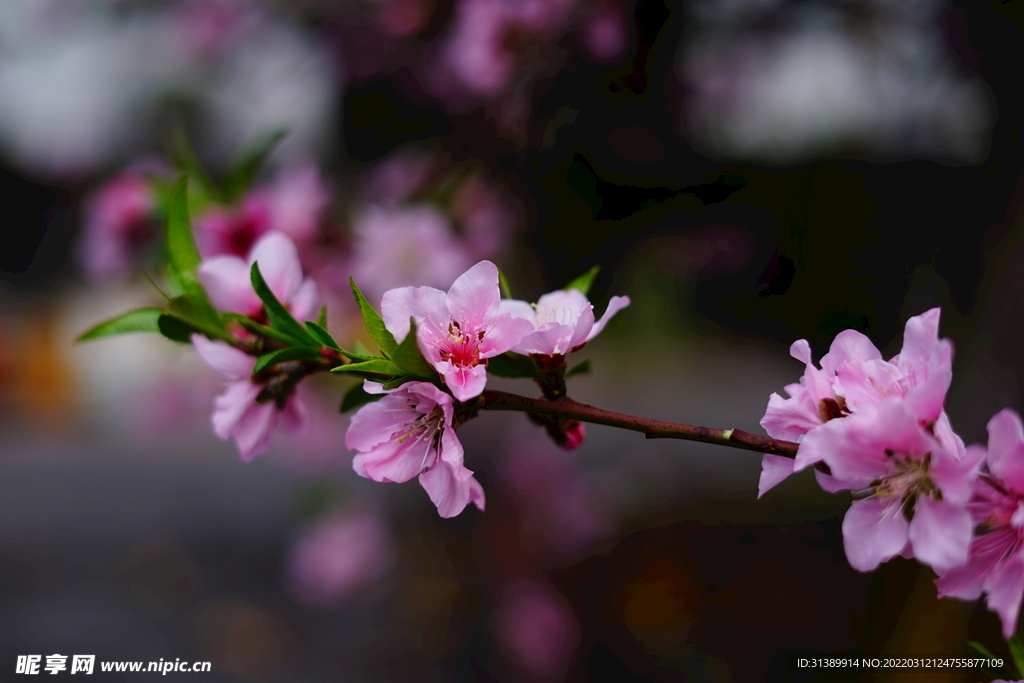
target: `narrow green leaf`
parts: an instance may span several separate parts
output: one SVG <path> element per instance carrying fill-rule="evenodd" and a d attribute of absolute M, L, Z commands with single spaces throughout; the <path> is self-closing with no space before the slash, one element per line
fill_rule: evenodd
<path fill-rule="evenodd" d="M 190 221 L 188 202 L 188 177 L 182 177 L 175 186 L 169 202 L 166 236 L 168 256 L 173 274 L 184 292 L 202 291 L 196 274 L 201 258 L 194 239 Z"/>
<path fill-rule="evenodd" d="M 351 387 L 344 396 L 340 407 L 339 412 L 344 413 L 368 403 L 379 400 L 385 396 L 385 394 L 371 394 L 365 391 L 362 381 Z"/>
<path fill-rule="evenodd" d="M 403 341 L 396 349 L 392 357 L 393 362 L 409 374 L 425 378 L 437 377 L 437 373 L 422 355 L 417 342 L 417 327 L 414 320 L 410 318 L 410 330 Z"/>
<path fill-rule="evenodd" d="M 297 322 L 284 305 L 280 303 L 267 284 L 260 271 L 258 262 L 254 262 L 251 267 L 251 281 L 256 293 L 264 303 L 271 327 L 280 331 L 290 336 L 304 344 L 314 344 L 318 343 L 306 328 Z"/>
<path fill-rule="evenodd" d="M 315 359 L 319 358 L 319 347 L 302 347 L 296 346 L 277 350 L 263 355 L 258 358 L 253 369 L 252 375 L 257 375 L 265 369 L 274 365 L 290 361 Z"/>
<path fill-rule="evenodd" d="M 500 290 L 501 288 L 502 297 L 508 299 L 513 299 L 512 289 L 506 276 L 503 270 L 499 268 L 498 270 Z"/>
<path fill-rule="evenodd" d="M 163 317 L 167 316 L 175 318 L 189 327 L 194 331 L 202 334 L 212 339 L 229 339 L 220 315 L 205 298 L 200 289 L 200 293 L 186 293 L 172 299 L 168 304 Z M 158 321 L 161 332 L 168 336 L 165 332 L 165 324 Z M 179 329 L 172 325 L 172 330 Z"/>
<path fill-rule="evenodd" d="M 355 299 L 359 307 L 366 327 L 370 335 L 377 343 L 385 355 L 389 357 L 393 356 L 398 346 L 393 335 L 386 328 L 381 317 L 373 308 L 360 291 L 353 278 L 349 279 Z"/>
<path fill-rule="evenodd" d="M 158 319 L 158 328 L 160 333 L 166 338 L 173 341 L 186 344 L 191 343 L 191 335 L 201 332 L 180 319 L 170 315 L 162 314 Z"/>
<path fill-rule="evenodd" d="M 592 285 L 600 270 L 600 266 L 595 265 L 586 272 L 573 280 L 563 288 L 566 290 L 573 289 L 580 291 L 585 296 L 587 296 Z"/>
<path fill-rule="evenodd" d="M 262 136 L 248 149 L 244 152 L 228 172 L 222 184 L 226 198 L 231 201 L 241 196 L 250 188 L 267 158 L 280 141 L 287 134 L 287 130 L 279 129 Z"/>
<path fill-rule="evenodd" d="M 1008 642 L 1009 647 L 1017 672 L 1022 675 L 1021 672 L 1024 672 L 1024 645 L 1015 634 Z"/>
<path fill-rule="evenodd" d="M 307 321 L 306 326 L 307 330 L 314 339 L 321 344 L 330 348 L 340 351 L 342 350 L 340 346 L 321 324 Z"/>
<path fill-rule="evenodd" d="M 535 361 L 528 356 L 510 352 L 488 359 L 487 372 L 496 376 L 507 378 L 538 378 L 538 371 Z"/>
<path fill-rule="evenodd" d="M 289 346 L 294 345 L 297 340 L 291 336 L 256 322 L 246 316 L 235 313 L 225 313 L 224 316 L 229 319 L 237 322 L 251 331 Z"/>
<path fill-rule="evenodd" d="M 339 366 L 330 371 L 335 372 L 350 373 L 371 378 L 378 378 L 385 381 L 396 376 L 402 376 L 406 374 L 401 368 L 391 361 L 386 359 L 374 359 L 366 361 Z"/>
<path fill-rule="evenodd" d="M 583 361 L 580 363 L 567 370 L 564 376 L 567 379 L 574 376 L 581 375 L 586 375 L 590 374 L 592 369 L 590 359 Z"/>
<path fill-rule="evenodd" d="M 322 306 L 318 315 L 317 324 L 318 325 L 325 330 L 327 329 L 327 309 L 326 305 Z"/>
<path fill-rule="evenodd" d="M 172 127 L 170 132 L 171 136 L 168 142 L 169 150 L 172 161 L 177 170 L 191 177 L 196 183 L 201 194 L 210 195 L 214 193 L 214 188 L 192 145 L 182 122 L 178 121 Z"/>
<path fill-rule="evenodd" d="M 981 644 L 974 641 L 968 641 L 967 643 L 970 653 L 977 658 L 992 660 L 993 659 L 1003 659 L 995 655 Z M 1017 678 L 1007 667 L 981 667 L 982 671 L 989 677 L 1002 679 Z"/>
<path fill-rule="evenodd" d="M 77 337 L 76 342 L 84 342 L 110 336 L 138 332 L 160 332 L 157 321 L 163 313 L 162 309 L 155 307 L 147 307 L 133 310 L 102 322 Z"/>
<path fill-rule="evenodd" d="M 351 360 L 358 362 L 363 362 L 373 360 L 391 360 L 379 356 L 367 354 L 353 353 L 355 352 L 348 351 L 342 348 L 340 351 L 343 355 Z"/>

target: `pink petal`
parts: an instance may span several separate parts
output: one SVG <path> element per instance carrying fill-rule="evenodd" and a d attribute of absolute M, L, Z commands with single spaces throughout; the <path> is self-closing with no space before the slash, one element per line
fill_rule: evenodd
<path fill-rule="evenodd" d="M 484 511 L 485 507 L 485 494 L 483 488 L 475 478 L 471 477 L 468 481 L 470 489 L 470 500 L 480 511 Z"/>
<path fill-rule="evenodd" d="M 918 316 L 911 317 L 906 324 L 904 334 L 904 342 L 899 357 L 902 362 L 918 367 L 922 367 L 927 364 L 932 355 L 933 349 L 938 340 L 938 330 L 941 312 L 939 308 L 934 308 Z"/>
<path fill-rule="evenodd" d="M 449 322 L 449 314 L 445 301 L 446 297 L 445 293 L 431 287 L 405 287 L 391 290 L 383 295 L 381 303 L 381 316 L 386 327 L 400 344 L 408 334 L 410 327 L 410 316 L 418 321 L 430 319 L 435 327 L 441 330 L 446 329 Z"/>
<path fill-rule="evenodd" d="M 256 399 L 262 390 L 261 386 L 255 384 L 248 380 L 239 380 L 228 385 L 224 392 L 215 399 L 214 410 L 211 419 L 215 434 L 222 439 L 226 439 L 230 437 L 236 426 L 251 406 L 255 405 Z"/>
<path fill-rule="evenodd" d="M 930 471 L 930 478 L 942 493 L 944 500 L 955 505 L 961 505 L 966 504 L 973 494 L 979 471 L 985 456 L 985 448 L 973 445 L 965 450 L 965 455 L 961 460 L 941 450 L 934 451 Z"/>
<path fill-rule="evenodd" d="M 455 399 L 462 402 L 468 401 L 480 395 L 485 390 L 487 378 L 485 365 L 479 365 L 467 368 L 457 367 L 447 362 L 442 362 L 435 365 Z"/>
<path fill-rule="evenodd" d="M 249 266 L 241 259 L 234 256 L 216 256 L 201 263 L 196 274 L 205 289 L 212 304 L 220 310 L 238 313 L 249 316 L 253 316 L 259 313 L 262 307 L 262 302 L 252 289 Z"/>
<path fill-rule="evenodd" d="M 352 450 L 367 452 L 388 441 L 397 433 L 405 428 L 414 417 L 412 411 L 408 409 L 406 399 L 393 396 L 387 396 L 380 400 L 363 406 L 351 417 L 345 440 L 346 447 Z"/>
<path fill-rule="evenodd" d="M 249 264 L 258 263 L 260 271 L 269 288 L 282 303 L 290 299 L 303 283 L 302 270 L 297 250 L 293 242 L 283 232 L 271 231 L 264 235 L 253 247 L 249 255 Z"/>
<path fill-rule="evenodd" d="M 289 311 L 298 322 L 315 320 L 321 301 L 319 290 L 315 281 L 307 277 L 286 305 Z"/>
<path fill-rule="evenodd" d="M 474 495 L 479 498 L 478 508 L 482 504 L 483 500 L 482 490 L 472 477 L 461 482 L 456 476 L 452 468 L 440 461 L 435 467 L 420 475 L 419 482 L 437 508 L 439 515 L 443 518 L 453 517 L 461 513 Z"/>
<path fill-rule="evenodd" d="M 1016 492 L 1024 494 L 1024 426 L 1019 415 L 1011 409 L 1007 408 L 999 412 L 987 424 L 989 438 L 987 460 L 992 473 L 1001 479 Z"/>
<path fill-rule="evenodd" d="M 499 303 L 498 315 L 504 315 L 506 314 L 512 317 L 520 318 L 535 322 L 536 318 L 534 308 L 526 301 L 510 299 L 502 299 Z"/>
<path fill-rule="evenodd" d="M 855 485 L 841 480 L 833 476 L 827 474 L 815 468 L 814 472 L 816 480 L 819 485 L 825 492 L 832 493 L 836 493 L 842 490 L 848 490 L 855 487 Z"/>
<path fill-rule="evenodd" d="M 457 279 L 450 288 L 446 298 L 447 309 L 453 318 L 462 324 L 463 328 L 480 329 L 486 327 L 486 321 L 497 314 L 500 300 L 500 291 L 497 266 L 486 260 L 476 264 Z"/>
<path fill-rule="evenodd" d="M 880 499 L 867 499 L 853 502 L 846 514 L 842 525 L 845 551 L 851 567 L 862 572 L 872 571 L 881 563 L 887 561 L 901 552 L 908 542 L 908 524 L 898 504 L 892 505 L 888 510 L 886 502 Z"/>
<path fill-rule="evenodd" d="M 768 491 L 776 486 L 793 473 L 793 459 L 782 456 L 770 454 L 765 454 L 762 459 L 762 469 L 758 486 L 758 498 L 760 498 Z"/>
<path fill-rule="evenodd" d="M 812 359 L 811 350 L 808 342 L 804 339 L 794 341 L 790 348 L 790 354 L 793 358 L 802 362 L 806 365 L 812 365 Z"/>
<path fill-rule="evenodd" d="M 241 459 L 247 462 L 264 453 L 269 447 L 277 421 L 278 413 L 276 406 L 271 402 L 261 404 L 253 403 L 237 423 L 232 431 L 231 435 L 237 445 Z"/>
<path fill-rule="evenodd" d="M 430 439 L 423 440 L 400 442 L 396 439 L 381 444 L 369 451 L 355 456 L 361 465 L 356 471 L 366 477 L 378 482 L 392 482 L 403 483 L 420 474 L 424 466 L 434 461 Z"/>
<path fill-rule="evenodd" d="M 939 356 L 938 360 L 927 368 L 926 375 L 918 378 L 918 384 L 907 391 L 905 401 L 912 413 L 922 419 L 929 421 L 934 421 L 942 411 L 946 394 L 952 381 L 952 345 L 944 339 L 936 345 L 936 352 Z"/>
<path fill-rule="evenodd" d="M 974 600 L 980 597 L 986 579 L 999 562 L 1011 549 L 1016 540 L 1016 530 L 1005 528 L 974 538 L 969 548 L 970 556 L 965 565 L 941 572 L 936 582 L 939 597 L 953 597 L 966 600 Z"/>
<path fill-rule="evenodd" d="M 796 385 L 793 390 L 799 392 L 789 399 L 784 399 L 775 392 L 770 396 L 765 414 L 759 423 L 771 437 L 779 439 L 799 441 L 811 430 L 823 424 L 820 414 L 802 386 Z"/>
<path fill-rule="evenodd" d="M 1012 637 L 1017 627 L 1022 597 L 1024 593 L 1024 564 L 1019 557 L 1013 557 L 997 568 L 989 577 L 984 587 L 987 593 L 987 607 L 998 614 L 1002 622 L 1004 637 L 1008 639 Z"/>
<path fill-rule="evenodd" d="M 586 337 L 587 341 L 591 340 L 601 332 L 613 316 L 619 311 L 630 305 L 631 302 L 628 296 L 613 296 L 610 300 L 607 308 L 602 316 L 594 325 L 590 332 Z"/>
<path fill-rule="evenodd" d="M 837 335 L 833 341 L 827 354 L 820 361 L 821 367 L 827 372 L 834 373 L 843 362 L 855 363 L 873 360 L 881 360 L 881 354 L 868 337 L 855 330 L 844 330 Z"/>
<path fill-rule="evenodd" d="M 193 334 L 191 340 L 197 352 L 210 367 L 227 379 L 234 380 L 247 380 L 251 375 L 257 359 L 223 342 L 211 340 L 197 334 Z"/>
<path fill-rule="evenodd" d="M 971 540 L 973 526 L 970 515 L 966 508 L 943 501 L 936 501 L 929 497 L 917 497 L 914 515 L 909 527 L 909 536 L 914 555 L 919 561 L 932 567 L 939 573 L 967 563 L 968 547 Z"/>
<path fill-rule="evenodd" d="M 279 427 L 285 432 L 291 434 L 299 434 L 305 431 L 308 426 L 308 411 L 304 403 L 298 396 L 293 394 L 287 398 L 280 413 Z"/>
<path fill-rule="evenodd" d="M 533 323 L 525 319 L 505 316 L 499 316 L 490 322 L 485 335 L 479 346 L 480 358 L 490 358 L 510 350 L 521 342 L 525 336 L 533 332 Z"/>

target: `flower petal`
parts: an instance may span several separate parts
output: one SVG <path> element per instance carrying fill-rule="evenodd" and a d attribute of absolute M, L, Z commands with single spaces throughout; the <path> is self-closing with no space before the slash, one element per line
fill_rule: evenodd
<path fill-rule="evenodd" d="M 391 290 L 383 295 L 381 303 L 381 315 L 385 326 L 400 344 L 410 331 L 410 318 L 415 318 L 418 322 L 430 319 L 435 335 L 446 329 L 449 322 L 449 315 L 445 300 L 445 293 L 431 287 L 405 287 Z"/>
<path fill-rule="evenodd" d="M 1002 623 L 1004 637 L 1010 639 L 1016 630 L 1020 611 L 1022 596 L 1024 596 L 1024 562 L 1017 556 L 1011 558 L 997 568 L 990 576 L 984 585 L 987 593 L 987 607 L 999 615 Z"/>
<path fill-rule="evenodd" d="M 204 287 L 211 302 L 218 309 L 250 316 L 258 315 L 263 304 L 252 288 L 249 267 L 243 260 L 235 256 L 216 256 L 202 262 L 197 271 L 198 278 Z"/>
<path fill-rule="evenodd" d="M 586 338 L 587 341 L 591 340 L 601 332 L 613 316 L 619 311 L 630 305 L 631 302 L 629 296 L 613 296 L 610 300 L 608 306 L 600 319 L 596 322 Z"/>
<path fill-rule="evenodd" d="M 908 524 L 898 504 L 888 506 L 882 499 L 855 500 L 845 515 L 842 525 L 845 551 L 851 567 L 862 572 L 872 571 L 881 563 L 887 561 L 901 552 L 908 543 Z"/>
<path fill-rule="evenodd" d="M 793 459 L 782 456 L 770 454 L 765 454 L 762 459 L 762 469 L 758 486 L 758 498 L 760 498 L 768 491 L 776 486 L 793 473 Z"/>
<path fill-rule="evenodd" d="M 280 231 L 271 231 L 264 235 L 253 247 L 249 255 L 249 264 L 258 263 L 260 271 L 269 288 L 281 302 L 287 301 L 297 292 L 303 281 L 301 265 L 296 247 L 289 237 Z"/>
<path fill-rule="evenodd" d="M 940 572 L 964 565 L 968 558 L 968 548 L 971 541 L 973 525 L 967 508 L 944 501 L 937 501 L 923 495 L 916 500 L 914 516 L 909 525 L 909 536 L 915 558 Z"/>
<path fill-rule="evenodd" d="M 241 459 L 247 462 L 264 453 L 268 450 L 278 418 L 278 412 L 276 406 L 271 402 L 261 404 L 253 403 L 236 424 L 231 435 L 237 445 Z"/>
<path fill-rule="evenodd" d="M 1004 483 L 1018 493 L 1024 494 L 1024 425 L 1016 412 L 1008 408 L 998 412 L 987 424 L 989 438 L 987 459 L 991 472 L 1004 481 Z"/>
<path fill-rule="evenodd" d="M 227 379 L 234 380 L 248 380 L 255 366 L 256 358 L 223 342 L 211 340 L 197 334 L 193 334 L 191 340 L 197 352 L 210 367 Z"/>
<path fill-rule="evenodd" d="M 287 398 L 280 413 L 279 427 L 283 431 L 290 434 L 299 434 L 306 430 L 308 426 L 308 411 L 304 403 L 298 396 L 293 394 Z"/>
<path fill-rule="evenodd" d="M 463 325 L 463 329 L 483 329 L 486 325 L 486 321 L 497 314 L 500 303 L 500 291 L 497 267 L 489 261 L 484 260 L 476 264 L 454 281 L 448 292 L 446 299 L 447 308 L 452 317 Z"/>
<path fill-rule="evenodd" d="M 261 391 L 261 387 L 247 380 L 239 380 L 228 385 L 224 392 L 215 399 L 211 421 L 215 434 L 222 439 L 226 439 L 231 436 L 236 426 L 251 406 L 255 405 L 256 399 Z"/>
<path fill-rule="evenodd" d="M 462 402 L 468 401 L 480 395 L 485 388 L 487 379 L 486 366 L 482 364 L 470 367 L 459 367 L 447 362 L 442 362 L 435 365 L 455 399 Z"/>
<path fill-rule="evenodd" d="M 444 518 L 453 517 L 461 513 L 473 496 L 478 498 L 477 506 L 482 508 L 483 498 L 482 489 L 473 477 L 460 482 L 455 473 L 446 463 L 440 462 L 434 467 L 419 476 L 419 482 L 437 508 L 439 515 Z"/>

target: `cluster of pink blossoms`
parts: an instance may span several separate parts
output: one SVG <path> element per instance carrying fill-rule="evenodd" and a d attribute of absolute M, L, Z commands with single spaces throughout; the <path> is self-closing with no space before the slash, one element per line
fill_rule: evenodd
<path fill-rule="evenodd" d="M 988 607 L 999 614 L 1007 639 L 1015 631 L 1024 590 L 1024 429 L 1019 416 L 1008 408 L 989 421 L 989 447 L 967 446 L 953 431 L 943 406 L 952 375 L 952 344 L 938 337 L 940 309 L 933 309 L 907 321 L 901 353 L 887 361 L 865 335 L 850 329 L 839 334 L 816 368 L 805 340 L 794 342 L 790 353 L 807 367 L 799 383 L 786 386 L 789 399 L 773 393 L 761 424 L 772 437 L 799 442 L 796 459 L 765 454 L 759 488 L 759 497 L 794 472 L 813 467 L 819 484 L 827 491 L 851 490 L 855 499 L 842 522 L 844 546 L 852 568 L 867 572 L 897 555 L 916 559 L 937 571 L 939 595 L 975 600 L 986 592 Z"/>
<path fill-rule="evenodd" d="M 498 269 L 490 261 L 481 261 L 457 279 L 447 293 L 430 287 L 408 287 L 391 290 L 384 295 L 381 306 L 383 323 L 399 343 L 409 335 L 415 321 L 417 344 L 424 358 L 439 373 L 444 389 L 428 382 L 411 381 L 389 390 L 367 380 L 366 391 L 387 394 L 382 400 L 362 407 L 352 419 L 345 445 L 358 452 L 353 465 L 360 475 L 382 482 L 405 482 L 417 476 L 443 518 L 459 514 L 470 501 L 483 510 L 484 491 L 463 463 L 464 452 L 455 432 L 457 402 L 464 403 L 478 397 L 486 388 L 488 359 L 513 350 L 536 356 L 564 356 L 595 336 L 614 313 L 630 303 L 627 297 L 616 297 L 601 320 L 595 324 L 592 306 L 579 292 L 555 292 L 544 296 L 535 308 L 520 300 L 501 300 Z"/>

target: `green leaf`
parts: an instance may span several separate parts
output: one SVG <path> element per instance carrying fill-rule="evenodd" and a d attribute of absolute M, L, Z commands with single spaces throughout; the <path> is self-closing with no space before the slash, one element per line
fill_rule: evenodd
<path fill-rule="evenodd" d="M 600 270 L 600 266 L 595 265 L 586 272 L 573 280 L 564 287 L 565 290 L 574 289 L 581 292 L 585 296 L 587 296 L 592 285 Z"/>
<path fill-rule="evenodd" d="M 357 339 L 353 343 L 353 348 L 356 355 L 363 356 L 367 358 L 378 357 L 371 353 L 371 352 L 362 342 Z"/>
<path fill-rule="evenodd" d="M 228 172 L 223 181 L 223 187 L 224 193 L 229 202 L 242 196 L 251 186 L 270 153 L 287 134 L 287 130 L 279 129 L 260 137 L 249 149 L 245 151 Z"/>
<path fill-rule="evenodd" d="M 168 210 L 168 220 L 166 234 L 167 248 L 171 269 L 174 277 L 184 293 L 202 291 L 196 272 L 201 260 L 191 227 L 188 203 L 188 177 L 182 177 L 175 186 L 170 199 Z"/>
<path fill-rule="evenodd" d="M 83 333 L 77 338 L 75 342 L 83 342 L 121 334 L 140 332 L 161 332 L 157 323 L 159 318 L 163 313 L 162 309 L 155 307 L 147 307 L 133 310 L 102 322 Z"/>
<path fill-rule="evenodd" d="M 1024 645 L 1015 634 L 1008 642 L 1011 655 L 1018 673 L 1024 672 Z"/>
<path fill-rule="evenodd" d="M 417 327 L 415 321 L 410 318 L 410 330 L 403 341 L 396 349 L 392 357 L 393 362 L 407 373 L 413 375 L 425 378 L 437 377 L 437 373 L 422 355 L 417 342 Z"/>
<path fill-rule="evenodd" d="M 280 331 L 292 337 L 303 344 L 314 344 L 318 343 L 306 328 L 299 324 L 286 308 L 276 297 L 267 284 L 260 271 L 258 262 L 253 262 L 250 271 L 252 284 L 256 293 L 263 302 L 272 328 Z"/>
<path fill-rule="evenodd" d="M 381 317 L 373 308 L 360 291 L 353 278 L 350 277 L 350 284 L 356 301 L 358 305 L 368 332 L 377 343 L 386 356 L 393 357 L 398 345 L 393 335 L 386 328 Z"/>
<path fill-rule="evenodd" d="M 265 369 L 271 366 L 281 363 L 298 360 L 307 360 L 319 358 L 319 347 L 306 347 L 296 346 L 277 350 L 263 355 L 258 358 L 252 371 L 252 375 L 257 375 Z"/>
<path fill-rule="evenodd" d="M 224 317 L 237 322 L 248 329 L 259 334 L 289 346 L 293 345 L 296 341 L 293 337 L 256 322 L 246 316 L 235 313 L 225 313 Z"/>
<path fill-rule="evenodd" d="M 339 366 L 330 371 L 335 372 L 350 373 L 372 379 L 379 379 L 385 381 L 396 376 L 402 376 L 406 374 L 402 369 L 393 362 L 386 359 L 374 359 L 366 361 Z"/>
<path fill-rule="evenodd" d="M 978 642 L 972 641 L 967 642 L 970 653 L 977 658 L 986 659 L 1003 659 L 995 655 Z M 980 667 L 987 677 L 1004 679 L 1017 677 L 1006 667 Z"/>
<path fill-rule="evenodd" d="M 171 315 L 163 314 L 158 319 L 158 328 L 160 333 L 166 338 L 172 341 L 187 344 L 191 343 L 191 335 L 200 331 L 181 320 Z"/>
<path fill-rule="evenodd" d="M 201 194 L 206 195 L 214 194 L 214 188 L 193 147 L 183 124 L 179 121 L 173 125 L 170 132 L 169 149 L 171 159 L 176 169 L 189 176 L 195 181 Z"/>
<path fill-rule="evenodd" d="M 321 324 L 307 321 L 306 328 L 311 336 L 324 346 L 340 351 L 342 350 L 340 346 Z"/>
<path fill-rule="evenodd" d="M 590 359 L 583 361 L 580 363 L 567 370 L 564 376 L 567 379 L 574 376 L 581 375 L 586 375 L 590 374 L 592 369 Z"/>
<path fill-rule="evenodd" d="M 417 378 L 410 376 L 402 376 L 393 378 L 383 383 L 383 388 L 387 390 L 393 389 L 398 387 L 405 383 L 417 380 Z"/>
<path fill-rule="evenodd" d="M 512 289 L 506 276 L 503 270 L 499 268 L 498 270 L 500 290 L 501 288 L 502 297 L 508 299 L 513 299 Z"/>
<path fill-rule="evenodd" d="M 363 387 L 363 383 L 359 382 L 351 387 L 346 393 L 342 401 L 339 412 L 344 413 L 365 404 L 379 400 L 385 396 L 385 394 L 371 394 L 365 391 Z"/>
<path fill-rule="evenodd" d="M 488 359 L 487 372 L 496 376 L 507 378 L 537 378 L 539 373 L 535 362 L 530 356 L 510 352 Z"/>
<path fill-rule="evenodd" d="M 165 320 L 165 318 L 172 318 L 183 324 L 193 332 L 200 333 L 212 339 L 228 340 L 230 337 L 225 330 L 220 314 L 213 308 L 200 291 L 199 293 L 186 293 L 172 299 L 168 304 L 164 314 L 158 321 L 161 333 L 177 341 L 188 341 L 187 337 L 191 332 L 187 333 L 186 338 L 182 340 L 181 335 L 185 333 L 181 325 Z"/>
<path fill-rule="evenodd" d="M 327 327 L 327 309 L 326 305 L 322 306 L 318 315 L 317 324 L 326 331 Z"/>

